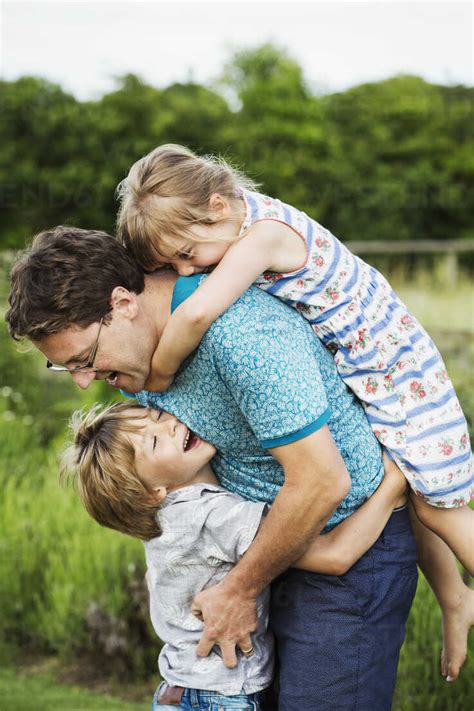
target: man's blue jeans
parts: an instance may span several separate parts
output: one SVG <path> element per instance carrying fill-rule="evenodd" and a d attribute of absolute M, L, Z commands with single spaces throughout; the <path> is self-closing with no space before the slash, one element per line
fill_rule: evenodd
<path fill-rule="evenodd" d="M 279 711 L 390 711 L 400 650 L 404 639 L 406 622 L 416 589 L 417 579 L 416 550 L 407 508 L 394 512 L 380 537 L 371 549 L 343 576 L 331 576 L 290 569 L 273 582 L 270 622 L 277 639 L 280 670 Z"/>

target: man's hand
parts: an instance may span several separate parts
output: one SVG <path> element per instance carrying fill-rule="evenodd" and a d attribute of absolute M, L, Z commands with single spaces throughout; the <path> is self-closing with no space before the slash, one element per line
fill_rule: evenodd
<path fill-rule="evenodd" d="M 194 598 L 192 606 L 192 613 L 204 621 L 204 632 L 197 648 L 197 655 L 202 657 L 207 656 L 215 645 L 220 646 L 225 666 L 229 668 L 235 667 L 237 663 L 236 650 L 237 645 L 244 651 L 252 649 L 251 633 L 256 631 L 257 627 L 256 600 L 248 597 L 243 593 L 231 589 L 222 581 L 216 585 L 201 592 Z"/>

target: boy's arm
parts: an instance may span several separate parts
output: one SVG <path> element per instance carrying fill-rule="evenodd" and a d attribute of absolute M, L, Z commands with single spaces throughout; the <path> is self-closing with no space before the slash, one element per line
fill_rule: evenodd
<path fill-rule="evenodd" d="M 182 362 L 197 348 L 203 336 L 214 321 L 236 301 L 263 272 L 271 269 L 280 247 L 281 236 L 279 224 L 271 223 L 263 229 L 259 224 L 259 234 L 255 234 L 255 229 L 230 247 L 219 264 L 191 296 L 186 299 L 173 313 L 167 323 L 152 359 L 150 376 L 147 382 L 147 388 L 151 390 L 164 389 L 169 385 Z"/>
<path fill-rule="evenodd" d="M 375 542 L 380 535 L 395 507 L 400 501 L 406 491 L 407 485 L 406 479 L 396 464 L 384 456 L 385 477 L 373 495 L 353 514 L 327 534 L 318 536 L 310 545 L 305 554 L 294 563 L 293 567 L 310 571 L 333 575 L 343 575 Z"/>

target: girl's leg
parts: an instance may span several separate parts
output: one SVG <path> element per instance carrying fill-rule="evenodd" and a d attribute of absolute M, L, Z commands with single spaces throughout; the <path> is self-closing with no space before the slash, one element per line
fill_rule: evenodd
<path fill-rule="evenodd" d="M 443 646 L 441 658 L 441 672 L 447 681 L 453 681 L 457 679 L 460 669 L 464 663 L 467 652 L 467 643 L 469 631 L 474 624 L 474 591 L 464 584 L 460 574 L 453 554 L 444 541 L 420 522 L 417 516 L 412 514 L 412 524 L 417 542 L 418 562 L 440 605 L 442 613 L 443 637 Z"/>
<path fill-rule="evenodd" d="M 467 506 L 456 508 L 439 508 L 428 504 L 420 497 L 413 494 L 411 498 L 416 514 L 421 523 L 442 538 L 469 573 L 474 577 L 474 511 Z"/>

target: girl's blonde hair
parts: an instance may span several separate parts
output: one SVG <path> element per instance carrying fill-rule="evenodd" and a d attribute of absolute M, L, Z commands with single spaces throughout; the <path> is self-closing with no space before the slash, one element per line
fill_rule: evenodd
<path fill-rule="evenodd" d="M 197 242 L 208 241 L 193 234 L 190 229 L 193 225 L 211 225 L 217 221 L 210 211 L 209 202 L 212 195 L 218 193 L 230 200 L 237 198 L 240 188 L 254 190 L 258 185 L 225 162 L 222 158 L 210 156 L 200 157 L 185 147 L 174 144 L 165 144 L 157 148 L 134 164 L 125 179 L 118 185 L 116 193 L 121 203 L 117 220 L 117 233 L 123 244 L 146 271 L 152 271 L 157 268 L 176 251 L 176 238 Z"/>
<path fill-rule="evenodd" d="M 100 524 L 143 540 L 149 540 L 161 534 L 161 529 L 156 519 L 157 505 L 148 489 L 136 473 L 134 448 L 126 433 L 138 432 L 142 425 L 140 416 L 130 417 L 130 408 L 136 408 L 146 414 L 146 409 L 135 404 L 117 403 L 106 407 L 96 404 L 91 409 L 78 411 L 73 414 L 70 423 L 74 442 L 63 454 L 60 473 L 61 480 L 70 479 L 77 491 L 87 512 Z"/>

